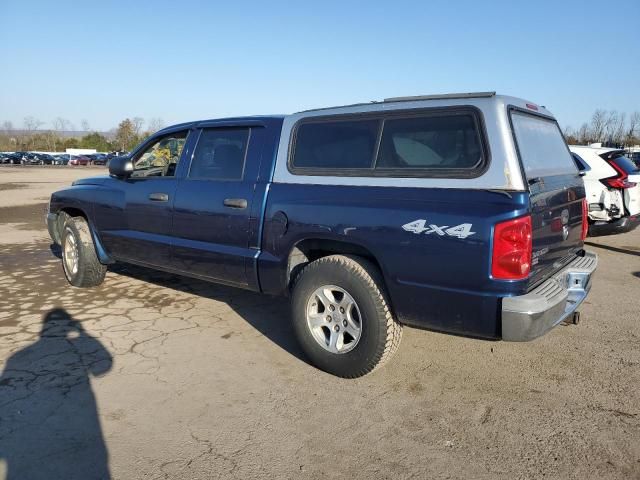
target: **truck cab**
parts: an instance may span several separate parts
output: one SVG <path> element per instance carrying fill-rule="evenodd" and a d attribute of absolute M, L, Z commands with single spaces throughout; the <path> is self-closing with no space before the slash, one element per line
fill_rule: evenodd
<path fill-rule="evenodd" d="M 53 194 L 47 219 L 52 239 L 62 245 L 64 271 L 73 286 L 99 285 L 110 262 L 126 262 L 265 293 L 291 297 L 293 328 L 306 354 L 319 367 L 339 376 L 356 377 L 372 371 L 390 358 L 399 344 L 403 325 L 487 339 L 522 341 L 535 339 L 572 316 L 589 291 L 597 257 L 583 249 L 587 220 L 584 184 L 552 114 L 533 102 L 489 93 L 394 98 L 372 103 L 314 110 L 283 116 L 233 118 L 180 124 L 158 132 L 125 157 L 111 159 L 110 175 L 76 181 L 72 187 Z"/>

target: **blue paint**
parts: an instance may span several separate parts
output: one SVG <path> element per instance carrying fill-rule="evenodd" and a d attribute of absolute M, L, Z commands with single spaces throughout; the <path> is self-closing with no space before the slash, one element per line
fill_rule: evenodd
<path fill-rule="evenodd" d="M 289 259 L 293 250 L 303 242 L 328 241 L 372 258 L 380 266 L 395 314 L 401 322 L 419 327 L 486 338 L 500 338 L 501 298 L 523 294 L 551 274 L 566 257 L 567 250 L 580 251 L 581 202 L 585 192 L 577 175 L 550 178 L 525 192 L 497 192 L 488 190 L 287 184 L 272 182 L 283 118 L 275 116 L 193 122 L 167 128 L 136 149 L 134 155 L 166 133 L 186 130 L 190 132 L 174 177 L 157 177 L 119 179 L 106 176 L 82 180 L 52 196 L 51 212 L 67 208 L 82 210 L 90 222 L 101 261 L 125 261 L 270 294 L 288 294 L 289 282 Z M 243 127 L 251 129 L 243 178 L 238 181 L 193 180 L 187 175 L 202 128 Z M 540 259 L 527 280 L 503 281 L 490 278 L 493 229 L 496 223 L 532 213 L 535 250 L 548 249 L 550 253 Z M 402 226 L 417 219 L 427 219 L 428 224 L 452 227 L 471 223 L 474 234 L 463 238 L 405 231 Z M 569 212 L 568 239 L 562 240 L 554 222 L 565 209 Z M 225 199 L 246 199 L 246 208 L 234 209 L 224 205 Z M 159 192 L 168 194 L 167 202 L 152 202 L 148 195 Z"/>

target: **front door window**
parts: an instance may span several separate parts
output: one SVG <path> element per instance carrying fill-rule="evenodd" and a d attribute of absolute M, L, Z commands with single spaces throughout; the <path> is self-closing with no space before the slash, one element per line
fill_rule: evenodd
<path fill-rule="evenodd" d="M 133 159 L 134 170 L 131 177 L 174 177 L 180 157 L 186 141 L 187 132 L 183 131 L 168 135 L 157 140 L 146 148 Z"/>

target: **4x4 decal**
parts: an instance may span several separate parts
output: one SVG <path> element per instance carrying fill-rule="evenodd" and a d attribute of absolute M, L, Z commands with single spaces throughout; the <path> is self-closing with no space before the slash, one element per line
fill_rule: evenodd
<path fill-rule="evenodd" d="M 473 225 L 469 223 L 464 223 L 456 226 L 450 227 L 447 225 L 440 226 L 433 224 L 429 224 L 427 227 L 427 219 L 419 219 L 401 226 L 406 231 L 417 234 L 423 234 L 421 233 L 430 234 L 435 233 L 439 236 L 444 236 L 446 235 L 463 239 L 475 234 L 476 232 L 471 231 Z"/>

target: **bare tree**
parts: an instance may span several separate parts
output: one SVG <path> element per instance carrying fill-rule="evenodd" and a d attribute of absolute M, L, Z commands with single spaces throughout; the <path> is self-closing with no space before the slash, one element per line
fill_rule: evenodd
<path fill-rule="evenodd" d="M 134 134 L 139 137 L 142 132 L 142 128 L 145 122 L 144 118 L 140 117 L 134 117 L 131 121 L 133 125 Z"/>
<path fill-rule="evenodd" d="M 52 147 L 52 151 L 57 151 L 57 142 L 63 142 L 64 132 L 71 130 L 70 125 L 70 121 L 61 117 L 57 117 L 52 121 L 53 131 L 48 132 L 50 133 L 49 138 L 51 139 Z"/>
<path fill-rule="evenodd" d="M 590 142 L 591 138 L 591 132 L 588 124 L 587 123 L 583 123 L 577 133 L 577 137 L 578 143 L 583 144 L 587 144 Z"/>
<path fill-rule="evenodd" d="M 53 125 L 54 130 L 60 133 L 70 130 L 70 121 L 64 118 L 60 117 L 56 117 L 52 122 L 52 127 Z"/>
<path fill-rule="evenodd" d="M 636 139 L 636 134 L 640 135 L 640 112 L 636 111 L 630 115 L 626 131 L 625 139 L 625 143 L 630 146 L 633 144 Z"/>
<path fill-rule="evenodd" d="M 165 124 L 162 118 L 156 117 L 149 119 L 148 126 L 148 130 L 150 133 L 154 133 L 159 130 L 163 128 Z"/>
<path fill-rule="evenodd" d="M 606 120 L 607 114 L 606 110 L 599 109 L 594 112 L 591 120 L 590 131 L 592 140 L 599 142 L 603 141 Z"/>
<path fill-rule="evenodd" d="M 30 148 L 32 143 L 34 134 L 44 123 L 40 120 L 32 116 L 28 116 L 24 118 L 23 123 L 26 138 L 23 139 L 23 143 L 26 143 L 27 147 Z"/>
<path fill-rule="evenodd" d="M 89 120 L 83 119 L 81 121 L 81 129 L 86 132 L 88 132 L 90 129 L 90 125 L 88 121 Z"/>
<path fill-rule="evenodd" d="M 604 121 L 603 126 L 603 133 L 602 140 L 609 142 L 614 142 L 616 129 L 619 122 L 619 114 L 615 109 L 610 111 L 605 111 Z"/>
<path fill-rule="evenodd" d="M 24 128 L 29 134 L 33 132 L 38 129 L 38 128 L 44 124 L 42 121 L 32 116 L 28 116 L 24 118 L 24 123 L 23 121 Z"/>
<path fill-rule="evenodd" d="M 625 112 L 621 112 L 621 113 L 617 115 L 617 118 L 613 126 L 612 132 L 612 137 L 614 142 L 619 145 L 624 143 L 625 132 L 626 116 Z"/>
<path fill-rule="evenodd" d="M 11 135 L 11 134 L 13 131 L 13 123 L 10 121 L 4 121 L 2 125 L 2 129 L 6 135 Z"/>

